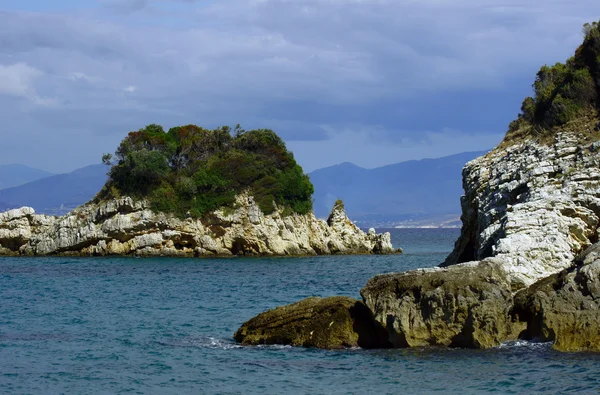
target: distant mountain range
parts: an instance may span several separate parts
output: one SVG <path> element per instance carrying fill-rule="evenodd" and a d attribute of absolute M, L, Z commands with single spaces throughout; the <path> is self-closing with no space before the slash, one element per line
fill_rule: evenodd
<path fill-rule="evenodd" d="M 411 226 L 417 227 L 438 226 L 454 227 L 460 224 L 460 197 L 463 193 L 462 184 L 462 168 L 469 161 L 486 153 L 484 152 L 467 152 L 436 159 L 412 160 L 373 169 L 365 169 L 350 163 L 346 163 L 314 171 L 309 176 L 315 187 L 313 210 L 318 217 L 327 217 L 336 199 L 343 199 L 348 216 L 363 227 L 374 226 L 378 227 Z"/>
<path fill-rule="evenodd" d="M 348 214 L 360 227 L 392 227 L 399 226 L 414 227 L 443 226 L 452 227 L 460 224 L 460 197 L 462 193 L 462 167 L 469 161 L 486 152 L 467 152 L 441 158 L 403 162 L 373 169 L 365 169 L 350 163 L 344 163 L 315 171 L 309 174 L 315 188 L 314 199 L 314 212 L 319 217 L 326 218 L 337 199 L 343 199 Z M 34 179 L 30 182 L 0 190 L 0 211 L 29 205 L 39 213 L 61 215 L 92 199 L 106 182 L 108 167 L 100 164 L 82 168 L 67 174 L 55 175 L 21 165 L 0 166 L 0 185 L 10 185 L 30 177 Z"/>
<path fill-rule="evenodd" d="M 39 213 L 62 215 L 93 198 L 100 190 L 107 180 L 107 166 L 100 164 L 85 167 L 66 174 L 55 175 L 37 180 L 15 187 L 0 190 L 0 211 L 25 206 L 33 207 Z"/>
<path fill-rule="evenodd" d="M 51 173 L 19 164 L 10 164 L 8 165 L 0 165 L 0 190 L 25 184 L 29 182 L 54 175 Z"/>

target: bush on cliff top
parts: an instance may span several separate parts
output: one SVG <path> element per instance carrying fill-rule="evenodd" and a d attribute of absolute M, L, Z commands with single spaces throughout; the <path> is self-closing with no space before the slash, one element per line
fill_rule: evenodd
<path fill-rule="evenodd" d="M 199 217 L 220 207 L 232 207 L 237 194 L 248 190 L 266 214 L 274 211 L 273 202 L 285 207 L 287 212 L 308 213 L 312 208 L 313 185 L 287 149 L 283 140 L 271 130 L 263 129 L 246 131 L 236 126 L 233 137 L 229 126 L 210 130 L 193 125 L 175 127 L 165 132 L 161 126 L 152 124 L 129 134 L 121 143 L 115 154 L 116 162 L 109 172 L 109 180 L 96 199 L 100 200 L 124 195 L 148 199 L 153 209 L 176 214 L 182 218 L 189 212 L 192 216 Z M 111 163 L 112 155 L 103 155 L 103 162 Z"/>
<path fill-rule="evenodd" d="M 507 136 L 516 135 L 525 128 L 528 134 L 542 135 L 547 134 L 554 128 L 565 124 L 581 116 L 600 109 L 600 25 L 595 21 L 594 23 L 584 25 L 583 32 L 585 37 L 583 43 L 576 51 L 575 55 L 564 63 L 557 63 L 552 66 L 543 66 L 538 72 L 533 86 L 534 96 L 525 98 L 517 119 L 510 124 Z"/>

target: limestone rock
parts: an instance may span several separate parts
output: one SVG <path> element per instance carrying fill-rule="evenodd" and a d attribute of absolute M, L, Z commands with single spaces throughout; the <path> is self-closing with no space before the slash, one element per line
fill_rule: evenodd
<path fill-rule="evenodd" d="M 512 305 L 512 297 L 510 283 L 500 261 L 493 260 L 456 265 L 449 268 L 422 269 L 403 273 L 397 273 L 377 276 L 371 279 L 361 291 L 364 302 L 374 314 L 376 320 L 386 329 L 389 341 L 396 347 L 443 346 L 475 348 L 488 348 L 496 346 L 511 336 L 514 328 L 510 316 Z"/>
<path fill-rule="evenodd" d="M 312 297 L 293 304 L 276 308 L 260 314 L 243 324 L 234 336 L 235 340 L 245 345 L 276 344 L 333 349 L 351 347 L 374 348 L 382 348 L 389 345 L 385 339 L 385 332 L 376 325 L 371 313 L 362 302 L 346 297 L 336 297 L 322 298 Z"/>
<path fill-rule="evenodd" d="M 600 211 L 600 153 L 596 143 L 582 142 L 577 137 L 577 130 L 570 131 L 566 129 L 557 132 L 554 142 L 548 146 L 532 139 L 501 145 L 488 154 L 468 163 L 463 170 L 463 185 L 465 193 L 461 200 L 463 225 L 460 238 L 443 266 L 495 257 L 500 258 L 511 282 L 514 291 L 529 286 L 538 280 L 569 267 L 577 254 L 592 244 L 597 233 Z"/>
<path fill-rule="evenodd" d="M 292 214 L 284 217 L 283 210 L 278 208 L 271 214 L 265 215 L 250 195 L 242 194 L 237 197 L 235 210 L 217 210 L 202 220 L 189 218 L 180 219 L 168 214 L 152 211 L 145 201 L 138 201 L 125 197 L 96 204 L 89 203 L 60 218 L 35 214 L 32 208 L 24 208 L 0 214 L 0 255 L 124 255 L 165 256 L 298 255 L 335 254 L 381 254 L 394 253 L 389 233 L 363 232 L 348 219 L 342 207 L 335 207 L 329 221 L 318 220 L 312 213 L 304 215 Z"/>
<path fill-rule="evenodd" d="M 520 319 L 527 322 L 527 328 L 526 337 L 543 341 L 554 341 L 554 348 L 563 351 L 600 351 L 600 244 L 595 244 L 580 257 L 573 266 L 539 281 L 527 289 L 519 292 L 515 297 L 515 312 Z"/>

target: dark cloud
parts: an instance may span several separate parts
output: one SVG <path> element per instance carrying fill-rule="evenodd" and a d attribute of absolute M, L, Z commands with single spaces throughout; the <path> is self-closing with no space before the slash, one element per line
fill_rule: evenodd
<path fill-rule="evenodd" d="M 442 131 L 461 130 L 455 135 L 502 134 L 509 120 L 514 117 L 539 65 L 566 59 L 581 40 L 580 25 L 600 17 L 600 5 L 595 1 L 531 1 L 525 5 L 513 0 L 475 1 L 310 0 L 296 1 L 272 0 L 255 1 L 243 0 L 198 1 L 170 0 L 99 1 L 99 9 L 52 13 L 0 12 L 0 116 L 12 120 L 0 130 L 1 134 L 24 137 L 32 144 L 43 143 L 58 150 L 76 140 L 89 157 L 97 157 L 101 140 L 115 144 L 128 131 L 155 121 L 169 126 L 190 123 L 212 126 L 241 123 L 244 127 L 272 127 L 288 141 L 334 141 L 345 133 L 358 143 L 365 136 L 388 149 L 397 145 L 434 144 Z M 34 130 L 43 130 L 55 140 L 40 139 Z M 1 146 L 0 155 L 16 155 L 5 146 Z M 50 162 L 53 156 L 39 154 L 39 160 Z M 453 149 L 462 150 L 458 140 Z"/>

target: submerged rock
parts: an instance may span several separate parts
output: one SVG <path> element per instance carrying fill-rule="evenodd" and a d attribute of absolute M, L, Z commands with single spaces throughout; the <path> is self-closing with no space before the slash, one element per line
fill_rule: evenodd
<path fill-rule="evenodd" d="M 265 215 L 250 195 L 239 195 L 234 209 L 223 209 L 215 211 L 202 220 L 190 218 L 180 219 L 164 213 L 152 211 L 145 201 L 136 201 L 126 197 L 95 204 L 89 203 L 62 217 L 36 215 L 31 207 L 0 213 L 0 255 L 127 255 L 150 256 L 212 256 L 255 255 L 266 256 L 334 254 L 383 254 L 394 253 L 389 234 L 364 233 L 348 219 L 342 207 L 335 207 L 328 221 L 319 220 L 312 213 L 304 215 L 294 214 L 283 216 L 283 209 L 277 209 L 271 214 Z"/>
<path fill-rule="evenodd" d="M 527 322 L 526 338 L 544 341 L 554 341 L 554 348 L 563 351 L 600 351 L 600 245 L 596 244 L 588 249 L 576 262 L 572 267 L 537 282 L 527 289 L 520 291 L 515 297 L 515 312 L 520 319 Z"/>
<path fill-rule="evenodd" d="M 373 348 L 381 348 L 389 346 L 385 338 L 385 334 L 373 319 L 371 312 L 362 302 L 346 297 L 333 297 L 325 298 L 311 297 L 290 305 L 279 307 L 260 314 L 243 324 L 234 336 L 235 340 L 245 345 L 276 344 L 333 349 L 352 347 Z"/>
<path fill-rule="evenodd" d="M 503 341 L 511 337 L 514 329 L 510 316 L 512 301 L 510 283 L 500 261 L 487 260 L 480 262 L 467 263 L 444 269 L 425 269 L 377 276 L 371 279 L 361 291 L 364 302 L 374 314 L 375 318 L 387 331 L 387 339 L 396 347 L 444 346 L 474 348 L 488 348 L 497 346 Z"/>

